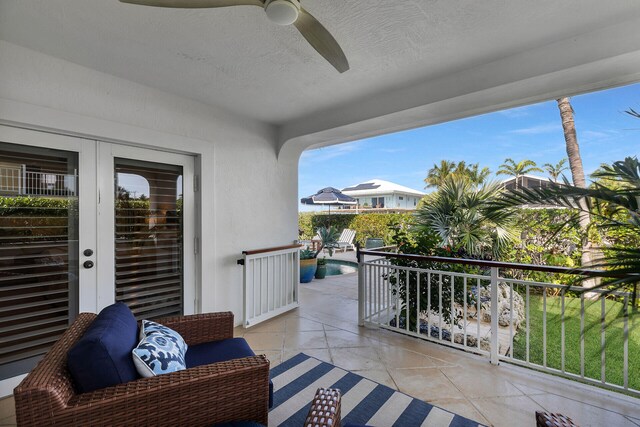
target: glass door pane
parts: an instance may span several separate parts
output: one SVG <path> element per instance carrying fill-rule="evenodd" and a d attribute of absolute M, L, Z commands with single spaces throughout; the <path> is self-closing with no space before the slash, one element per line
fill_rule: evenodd
<path fill-rule="evenodd" d="M 0 380 L 28 371 L 60 336 L 77 314 L 78 290 L 78 153 L 4 143 L 0 143 Z"/>
<path fill-rule="evenodd" d="M 114 161 L 115 179 L 114 209 L 115 217 L 115 299 L 126 303 L 138 318 L 153 318 L 169 315 L 179 315 L 183 313 L 183 187 L 182 166 L 163 164 L 115 157 Z"/>

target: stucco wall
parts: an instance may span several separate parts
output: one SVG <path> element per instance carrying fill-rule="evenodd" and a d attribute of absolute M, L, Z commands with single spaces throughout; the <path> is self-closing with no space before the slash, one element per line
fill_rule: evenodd
<path fill-rule="evenodd" d="M 299 152 L 283 152 L 276 157 L 275 129 L 264 123 L 248 120 L 211 107 L 89 69 L 0 40 L 0 122 L 73 134 L 106 141 L 119 142 L 198 154 L 201 160 L 202 249 L 201 253 L 202 311 L 233 310 L 239 322 L 242 314 L 242 269 L 235 264 L 243 250 L 288 244 L 297 238 L 297 164 Z"/>

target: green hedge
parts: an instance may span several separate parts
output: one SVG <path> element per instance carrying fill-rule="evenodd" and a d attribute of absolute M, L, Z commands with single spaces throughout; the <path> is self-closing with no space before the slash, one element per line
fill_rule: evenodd
<path fill-rule="evenodd" d="M 500 261 L 544 265 L 554 265 L 576 267 L 580 265 L 581 245 L 581 236 L 578 221 L 570 221 L 572 211 L 564 209 L 519 209 L 516 218 L 516 228 L 519 232 L 519 238 L 503 256 Z M 368 237 L 383 237 L 385 244 L 391 244 L 393 232 L 392 226 L 398 224 L 406 226 L 413 224 L 413 213 L 382 213 L 336 214 L 329 215 L 310 212 L 299 213 L 299 227 L 301 239 L 312 239 L 318 227 L 331 225 L 340 229 L 349 228 L 356 231 L 356 241 L 363 245 Z M 609 235 L 603 238 L 610 239 Z"/>
<path fill-rule="evenodd" d="M 315 236 L 317 228 L 324 226 L 332 226 L 336 227 L 340 230 L 347 228 L 357 231 L 355 241 L 364 247 L 367 238 L 382 238 L 386 244 L 390 244 L 392 239 L 393 231 L 391 227 L 395 225 L 407 225 L 412 223 L 414 216 L 410 213 L 375 213 L 353 214 L 316 214 L 312 212 L 299 213 L 299 230 L 301 239 L 310 239 Z"/>
<path fill-rule="evenodd" d="M 67 216 L 70 209 L 77 209 L 77 200 L 72 199 L 21 196 L 16 196 L 14 197 L 0 197 L 0 208 L 2 209 L 1 216 Z"/>

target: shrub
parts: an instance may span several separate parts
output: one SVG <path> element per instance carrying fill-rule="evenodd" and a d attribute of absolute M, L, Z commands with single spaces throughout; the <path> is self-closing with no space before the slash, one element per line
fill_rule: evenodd
<path fill-rule="evenodd" d="M 356 236 L 355 241 L 363 247 L 367 238 L 382 238 L 385 244 L 391 244 L 393 240 L 394 227 L 398 225 L 408 226 L 413 223 L 413 217 L 412 213 L 374 213 L 352 214 L 316 214 L 312 212 L 299 213 L 299 233 L 301 239 L 312 239 L 315 235 L 318 228 L 324 226 L 331 226 L 341 230 L 348 228 L 356 231 Z"/>

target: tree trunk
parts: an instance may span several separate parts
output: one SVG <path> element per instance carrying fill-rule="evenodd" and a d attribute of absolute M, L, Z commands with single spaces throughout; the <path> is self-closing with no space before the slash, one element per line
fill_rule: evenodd
<path fill-rule="evenodd" d="M 586 188 L 586 181 L 582 162 L 576 132 L 572 106 L 568 97 L 564 97 L 557 100 L 563 127 L 567 153 L 574 186 L 582 188 Z M 582 248 L 581 263 L 582 267 L 587 267 L 593 264 L 594 258 L 593 248 L 587 233 L 591 220 L 585 201 L 581 199 L 580 204 L 582 209 L 579 218 L 579 224 L 583 234 L 582 241 Z M 590 279 L 583 282 L 584 287 L 593 287 L 597 283 L 595 279 Z"/>

